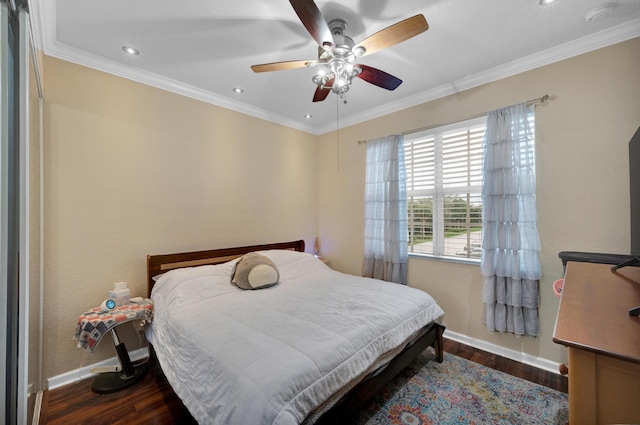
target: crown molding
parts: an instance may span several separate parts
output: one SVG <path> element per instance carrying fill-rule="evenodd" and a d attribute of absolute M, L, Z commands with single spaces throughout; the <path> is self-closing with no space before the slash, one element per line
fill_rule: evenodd
<path fill-rule="evenodd" d="M 327 126 L 314 126 L 290 119 L 281 115 L 259 108 L 162 76 L 123 65 L 116 62 L 57 42 L 55 0 L 29 0 L 36 42 L 45 54 L 51 56 L 178 94 L 315 135 L 325 134 L 336 130 L 336 126 L 332 124 Z M 388 103 L 360 114 L 341 119 L 338 128 L 343 128 L 380 117 L 395 112 L 527 71 L 640 36 L 640 18 L 625 23 L 493 68 L 473 75 L 462 78 L 416 94 L 396 102 Z"/>
<path fill-rule="evenodd" d="M 500 65 L 485 71 L 453 81 L 403 99 L 397 102 L 392 102 L 356 115 L 340 120 L 340 128 L 346 127 L 370 120 L 437 99 L 515 75 L 599 49 L 638 37 L 640 37 L 640 18 L 610 28 L 542 51 L 505 64 Z M 322 134 L 337 130 L 335 126 L 324 126 L 318 133 Z"/>
<path fill-rule="evenodd" d="M 59 43 L 51 45 L 45 54 L 73 63 L 137 82 L 184 96 L 224 108 L 313 134 L 317 134 L 313 127 L 305 126 L 298 122 L 272 112 L 224 97 L 203 89 L 146 71 L 126 66 L 111 60 Z"/>

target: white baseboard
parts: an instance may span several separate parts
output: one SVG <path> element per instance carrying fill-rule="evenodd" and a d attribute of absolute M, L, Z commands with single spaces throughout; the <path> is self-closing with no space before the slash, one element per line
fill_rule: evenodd
<path fill-rule="evenodd" d="M 559 363 L 503 347 L 458 333 L 446 329 L 443 336 L 448 339 L 517 361 L 548 371 L 559 374 Z M 97 363 L 96 363 L 52 377 L 47 380 L 47 387 L 50 390 L 74 383 L 97 375 L 90 371 L 93 367 L 102 366 L 116 366 L 120 364 L 116 356 Z M 136 361 L 148 357 L 148 348 L 145 347 L 128 353 L 132 361 Z"/>
<path fill-rule="evenodd" d="M 559 363 L 518 351 L 499 346 L 495 344 L 474 338 L 458 333 L 447 330 L 445 330 L 443 336 L 448 339 L 486 351 L 504 357 L 541 369 L 554 373 L 559 374 Z"/>
<path fill-rule="evenodd" d="M 89 365 L 47 379 L 47 388 L 51 390 L 70 384 L 75 383 L 97 375 L 93 373 L 92 374 L 91 369 L 98 366 L 116 366 L 120 364 L 117 357 L 113 357 L 103 361 Z M 132 361 L 136 361 L 148 357 L 148 347 L 144 347 L 139 349 L 129 352 L 129 356 Z"/>

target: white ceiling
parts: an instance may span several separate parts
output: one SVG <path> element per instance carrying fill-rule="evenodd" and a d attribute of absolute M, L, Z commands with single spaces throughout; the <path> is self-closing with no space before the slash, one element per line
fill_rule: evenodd
<path fill-rule="evenodd" d="M 46 54 L 316 134 L 320 134 L 440 97 L 605 46 L 640 36 L 640 0 L 615 0 L 612 14 L 598 21 L 588 23 L 584 15 L 606 2 L 602 0 L 559 0 L 550 6 L 540 6 L 538 0 L 354 0 L 335 1 L 315 0 L 325 19 L 343 18 L 349 26 L 345 32 L 356 42 L 394 23 L 419 13 L 423 14 L 430 26 L 429 30 L 405 42 L 362 58 L 358 62 L 386 71 L 404 81 L 396 91 L 387 91 L 359 79 L 355 79 L 344 105 L 332 92 L 324 102 L 311 102 L 316 87 L 311 80 L 312 68 L 260 73 L 251 72 L 250 65 L 280 61 L 317 59 L 317 46 L 287 0 L 30 0 L 36 42 Z M 140 50 L 139 56 L 128 56 L 122 49 L 125 44 Z M 242 95 L 231 92 L 234 87 L 244 88 Z"/>

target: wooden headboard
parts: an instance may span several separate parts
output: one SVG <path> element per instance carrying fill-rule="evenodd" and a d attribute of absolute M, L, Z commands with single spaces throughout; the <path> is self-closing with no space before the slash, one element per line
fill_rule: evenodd
<path fill-rule="evenodd" d="M 286 249 L 304 252 L 305 246 L 304 240 L 298 240 L 296 241 L 228 248 L 180 253 L 147 256 L 147 296 L 150 296 L 153 287 L 155 283 L 153 277 L 177 268 L 220 264 L 232 260 L 250 252 L 273 249 Z"/>

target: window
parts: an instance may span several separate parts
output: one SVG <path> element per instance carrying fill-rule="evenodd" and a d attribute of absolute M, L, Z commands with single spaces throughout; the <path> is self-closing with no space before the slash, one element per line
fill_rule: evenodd
<path fill-rule="evenodd" d="M 436 127 L 405 135 L 405 160 L 407 187 L 409 253 L 429 255 L 434 257 L 479 260 L 481 256 L 482 228 L 482 181 L 483 141 L 486 124 L 486 115 L 476 118 L 444 126 Z M 529 125 L 533 133 L 535 126 L 535 117 L 533 107 L 528 115 Z M 536 159 L 527 157 L 531 162 Z"/>
<path fill-rule="evenodd" d="M 405 161 L 407 180 L 407 189 L 409 244 L 409 253 L 430 255 L 438 257 L 464 259 L 479 259 L 481 255 L 482 227 L 482 202 L 481 204 L 483 139 L 486 123 L 486 116 L 405 135 Z"/>

